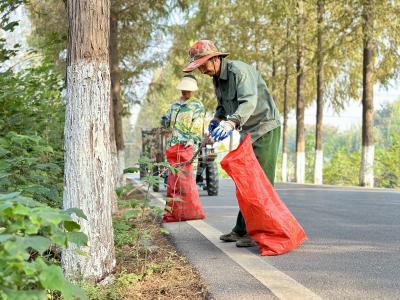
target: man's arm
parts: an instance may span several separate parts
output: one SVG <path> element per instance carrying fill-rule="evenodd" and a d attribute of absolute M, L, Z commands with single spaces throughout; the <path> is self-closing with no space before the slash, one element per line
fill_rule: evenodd
<path fill-rule="evenodd" d="M 214 117 L 214 119 L 219 120 L 217 121 L 225 120 L 227 119 L 225 110 L 222 105 L 218 105 L 215 112 Z"/>
<path fill-rule="evenodd" d="M 247 121 L 254 112 L 257 105 L 257 78 L 254 78 L 254 74 L 247 70 L 246 71 L 240 72 L 236 74 L 235 82 L 237 89 L 237 100 L 239 105 L 237 109 L 228 119 L 236 124 L 236 127 L 241 126 L 247 122 Z"/>

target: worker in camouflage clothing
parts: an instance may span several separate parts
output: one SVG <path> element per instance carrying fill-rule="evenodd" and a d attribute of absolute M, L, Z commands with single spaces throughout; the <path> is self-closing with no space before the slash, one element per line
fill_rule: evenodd
<path fill-rule="evenodd" d="M 182 71 L 190 72 L 198 68 L 201 73 L 212 77 L 218 103 L 213 120 L 209 124 L 208 130 L 215 141 L 221 141 L 230 135 L 234 129 L 239 129 L 242 139 L 248 132 L 251 136 L 253 149 L 258 161 L 270 182 L 274 185 L 275 169 L 280 139 L 280 117 L 274 101 L 260 73 L 252 66 L 240 61 L 226 59 L 229 53 L 219 51 L 211 40 L 200 40 L 193 44 L 189 51 L 190 62 Z M 239 210 L 236 224 L 230 233 L 222 235 L 220 239 L 227 242 L 236 242 L 237 247 L 249 247 L 257 244 L 247 235 L 245 221 Z"/>
<path fill-rule="evenodd" d="M 161 124 L 163 127 L 172 129 L 172 136 L 168 139 L 167 143 L 168 147 L 179 143 L 187 146 L 192 145 L 197 145 L 201 140 L 203 132 L 203 127 L 205 112 L 202 102 L 194 97 L 194 92 L 198 90 L 197 81 L 193 75 L 187 74 L 181 79 L 176 88 L 181 91 L 181 98 L 176 102 L 172 103 L 166 114 L 161 119 Z"/>

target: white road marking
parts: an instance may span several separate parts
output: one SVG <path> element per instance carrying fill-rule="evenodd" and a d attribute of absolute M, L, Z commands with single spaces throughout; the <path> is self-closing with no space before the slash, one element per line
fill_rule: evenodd
<path fill-rule="evenodd" d="M 219 237 L 222 233 L 213 227 L 201 220 L 195 220 L 186 222 L 198 231 L 205 237 L 215 246 L 218 248 L 266 287 L 276 296 L 280 299 L 285 299 L 289 300 L 298 299 L 323 299 L 287 275 L 268 263 L 260 257 L 248 251 L 236 247 L 231 243 L 220 242 Z"/>
<path fill-rule="evenodd" d="M 335 192 L 352 192 L 373 193 L 393 193 L 400 194 L 400 190 L 393 190 L 387 189 L 383 190 L 379 189 L 374 190 L 370 189 L 359 189 L 353 188 L 353 189 L 327 188 L 275 188 L 276 191 L 314 191 Z"/>

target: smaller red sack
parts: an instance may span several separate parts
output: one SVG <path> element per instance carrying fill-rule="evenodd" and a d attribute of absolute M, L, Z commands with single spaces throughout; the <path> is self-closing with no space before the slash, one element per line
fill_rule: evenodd
<path fill-rule="evenodd" d="M 177 222 L 186 220 L 201 219 L 205 219 L 205 214 L 202 208 L 196 183 L 193 174 L 193 168 L 191 163 L 179 167 L 178 173 L 174 175 L 170 171 L 167 182 L 167 198 L 178 198 L 182 201 L 176 201 L 172 200 L 167 202 L 166 207 L 167 205 L 170 209 L 164 211 L 163 222 Z M 176 144 L 166 149 L 166 157 L 169 164 L 173 166 L 191 160 L 193 153 L 193 145 L 186 148 L 180 144 Z"/>
<path fill-rule="evenodd" d="M 307 238 L 303 229 L 278 195 L 269 181 L 255 156 L 252 146 L 249 133 L 247 135 L 237 149 L 230 152 L 221 162 L 222 167 L 234 181 L 236 185 L 236 194 L 239 206 L 245 220 L 247 233 L 258 243 L 260 254 L 264 256 L 280 255 L 288 252 L 302 244 Z"/>

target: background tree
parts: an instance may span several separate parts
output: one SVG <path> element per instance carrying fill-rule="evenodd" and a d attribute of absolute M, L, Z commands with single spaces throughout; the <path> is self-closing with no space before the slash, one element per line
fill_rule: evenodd
<path fill-rule="evenodd" d="M 305 49 L 305 38 L 304 31 L 305 25 L 304 6 L 304 2 L 300 0 L 297 3 L 297 60 L 296 64 L 297 76 L 296 105 L 296 175 L 296 183 L 305 183 L 305 156 L 304 133 L 304 112 L 305 108 L 304 81 L 305 72 L 304 67 L 305 61 L 304 53 Z"/>
<path fill-rule="evenodd" d="M 166 27 L 166 17 L 168 12 L 175 8 L 178 4 L 183 7 L 185 3 L 169 2 L 162 0 L 143 1 L 131 0 L 126 1 L 118 0 L 112 0 L 110 18 L 110 60 L 112 101 L 110 121 L 113 159 L 116 182 L 121 186 L 125 159 L 124 150 L 123 118 L 129 114 L 129 105 L 139 100 L 137 94 L 136 83 L 145 71 L 156 66 L 161 58 L 157 46 L 163 38 L 163 33 Z M 66 12 L 63 2 L 56 0 L 49 0 L 41 1 L 33 0 L 29 6 L 30 18 L 34 26 L 30 43 L 50 57 L 63 71 L 64 65 L 63 55 L 66 47 L 67 26 Z"/>
<path fill-rule="evenodd" d="M 82 229 L 88 236 L 87 256 L 78 255 L 72 247 L 63 253 L 63 265 L 66 273 L 70 276 L 75 276 L 80 274 L 85 278 L 97 281 L 102 279 L 113 271 L 115 263 L 112 222 L 111 213 L 115 187 L 113 178 L 111 154 L 109 124 L 111 99 L 110 94 L 109 45 L 109 24 L 110 2 L 106 0 L 89 1 L 75 0 L 67 0 L 69 30 L 68 43 L 67 78 L 67 98 L 65 132 L 65 173 L 64 198 L 63 205 L 65 209 L 73 207 L 81 208 L 88 218 L 80 222 Z"/>
<path fill-rule="evenodd" d="M 362 16 L 363 22 L 362 26 L 363 34 L 363 86 L 362 103 L 363 107 L 362 120 L 362 149 L 360 175 L 360 185 L 364 186 L 373 187 L 374 185 L 374 172 L 373 168 L 374 158 L 373 124 L 373 97 L 374 81 L 373 76 L 374 70 L 375 51 L 373 43 L 374 15 L 372 1 L 368 0 L 363 1 L 363 12 Z"/>

